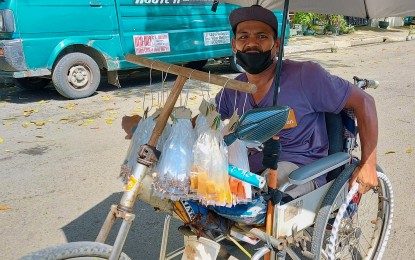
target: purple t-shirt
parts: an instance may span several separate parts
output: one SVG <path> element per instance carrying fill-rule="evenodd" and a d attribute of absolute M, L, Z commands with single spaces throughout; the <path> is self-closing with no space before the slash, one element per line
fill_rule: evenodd
<path fill-rule="evenodd" d="M 351 92 L 352 84 L 349 82 L 329 73 L 316 63 L 312 62 L 301 62 L 289 60 L 284 60 L 282 68 L 277 105 L 282 105 L 291 107 L 294 111 L 297 123 L 297 127 L 281 130 L 278 134 L 281 140 L 282 150 L 280 157 L 280 161 L 288 161 L 301 166 L 321 158 L 327 156 L 328 152 L 328 140 L 325 121 L 325 112 L 339 113 L 343 108 Z M 216 104 L 223 120 L 231 117 L 237 107 L 239 116 L 249 110 L 256 107 L 268 107 L 273 105 L 274 83 L 265 97 L 261 100 L 259 104 L 255 104 L 254 100 L 252 95 L 242 92 L 229 89 L 224 89 L 219 92 L 216 97 Z M 251 171 L 257 173 L 263 170 L 262 161 L 262 152 L 252 152 L 251 150 L 249 157 Z M 239 74 L 236 79 L 244 82 L 248 81 L 246 74 Z"/>

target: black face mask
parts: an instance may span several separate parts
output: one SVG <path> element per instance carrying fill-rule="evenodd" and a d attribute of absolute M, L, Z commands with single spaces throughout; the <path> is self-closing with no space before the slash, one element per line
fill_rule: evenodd
<path fill-rule="evenodd" d="M 250 74 L 258 74 L 263 71 L 267 69 L 273 62 L 273 60 L 271 56 L 271 50 L 265 52 L 255 53 L 245 53 L 238 50 L 237 49 L 236 56 L 236 63 L 240 65 L 244 70 Z"/>

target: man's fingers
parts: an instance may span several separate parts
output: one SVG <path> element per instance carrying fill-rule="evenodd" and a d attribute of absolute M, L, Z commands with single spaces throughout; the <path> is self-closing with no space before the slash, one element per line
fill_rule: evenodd
<path fill-rule="evenodd" d="M 357 172 L 358 174 L 357 168 L 356 168 L 351 177 L 349 181 L 349 190 L 351 189 L 356 182 L 357 180 Z"/>
<path fill-rule="evenodd" d="M 358 193 L 363 195 L 364 194 L 369 190 L 368 186 L 364 184 L 359 184 L 359 186 Z"/>

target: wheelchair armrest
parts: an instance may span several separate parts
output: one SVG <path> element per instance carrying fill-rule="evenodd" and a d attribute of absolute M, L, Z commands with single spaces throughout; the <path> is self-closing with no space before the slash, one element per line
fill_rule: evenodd
<path fill-rule="evenodd" d="M 350 160 L 350 154 L 343 152 L 339 152 L 334 154 L 333 154 L 326 157 L 313 162 L 298 169 L 292 172 L 288 177 L 290 183 L 296 185 L 301 185 L 318 177 L 349 162 Z"/>

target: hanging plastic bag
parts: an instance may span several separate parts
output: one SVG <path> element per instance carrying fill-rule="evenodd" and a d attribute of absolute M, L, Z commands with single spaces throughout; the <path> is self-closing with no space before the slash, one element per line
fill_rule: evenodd
<path fill-rule="evenodd" d="M 124 181 L 127 181 L 129 176 L 131 175 L 137 162 L 138 151 L 139 151 L 141 145 L 146 144 L 149 140 L 156 123 L 151 117 L 144 119 L 140 120 L 134 131 L 126 156 L 123 163 L 121 167 L 121 171 L 120 175 Z"/>
<path fill-rule="evenodd" d="M 229 164 L 237 167 L 242 170 L 249 171 L 248 151 L 244 143 L 244 142 L 237 140 L 228 147 L 228 160 Z M 233 199 L 233 204 L 250 202 L 252 198 L 252 190 L 250 184 L 232 177 L 231 176 L 229 180 Z"/>
<path fill-rule="evenodd" d="M 129 177 L 132 173 L 136 165 L 138 153 L 141 145 L 148 143 L 149 140 L 156 124 L 156 116 L 153 115 L 147 118 L 143 118 L 138 124 L 134 130 L 132 138 L 125 158 L 121 167 L 121 171 L 120 175 L 125 183 Z M 163 131 L 158 141 L 156 148 L 160 152 L 169 135 L 171 130 L 171 125 L 167 124 Z"/>
<path fill-rule="evenodd" d="M 215 105 L 208 102 L 204 99 L 203 99 L 199 107 L 199 112 L 200 112 L 196 119 L 195 126 L 196 136 L 198 137 L 209 129 L 211 128 L 207 117 L 210 112 L 216 109 Z"/>
<path fill-rule="evenodd" d="M 177 200 L 183 198 L 187 198 L 190 186 L 190 172 L 193 161 L 193 156 L 192 149 L 195 137 L 193 128 L 190 119 L 176 119 L 171 129 L 171 132 L 163 148 L 154 178 L 154 183 L 155 191 L 158 196 L 168 198 L 172 200 Z"/>
<path fill-rule="evenodd" d="M 230 191 L 227 169 L 228 165 L 227 153 L 227 149 L 220 131 L 210 129 L 200 135 L 195 144 L 193 149 L 194 157 L 194 163 L 191 176 L 191 185 L 192 191 L 196 193 L 196 198 L 200 200 L 203 204 L 207 205 L 232 206 L 232 199 Z"/>
<path fill-rule="evenodd" d="M 199 114 L 196 119 L 195 125 L 195 129 L 196 135 L 197 137 L 201 135 L 202 133 L 206 132 L 210 128 L 207 117 L 205 115 L 201 114 Z"/>

